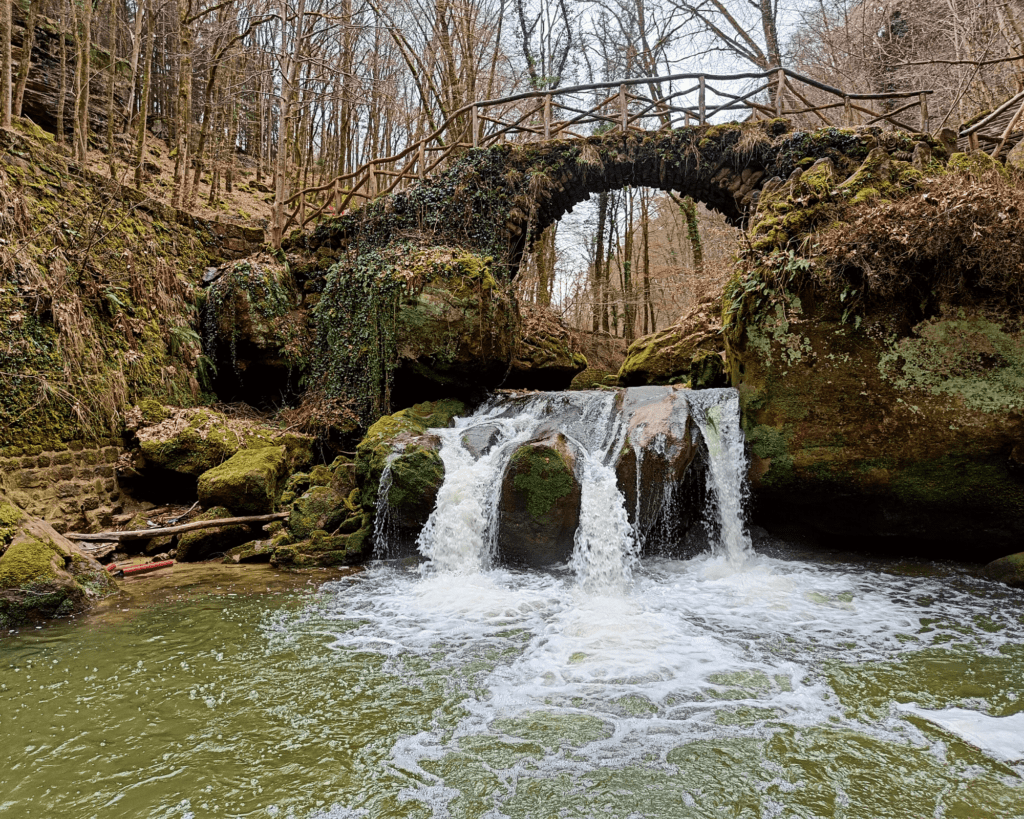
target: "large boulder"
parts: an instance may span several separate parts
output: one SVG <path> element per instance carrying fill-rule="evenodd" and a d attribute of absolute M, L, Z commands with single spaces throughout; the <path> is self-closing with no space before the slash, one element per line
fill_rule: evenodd
<path fill-rule="evenodd" d="M 444 476 L 444 468 L 438 453 L 440 442 L 436 435 L 430 434 L 427 430 L 448 427 L 455 416 L 465 412 L 465 405 L 455 399 L 422 403 L 378 420 L 368 431 L 356 450 L 355 472 L 360 488 L 360 504 L 369 525 L 380 513 L 387 517 L 377 528 L 387 535 L 388 542 L 375 545 L 385 557 L 414 553 L 416 541 L 431 512 Z M 386 490 L 386 503 L 378 499 L 381 488 Z"/>
<path fill-rule="evenodd" d="M 522 445 L 513 453 L 502 479 L 498 532 L 498 551 L 501 559 L 511 564 L 540 567 L 566 562 L 572 556 L 581 505 L 581 486 L 575 475 L 576 459 L 564 436 L 557 434 L 548 438 Z"/>
<path fill-rule="evenodd" d="M 693 521 L 690 516 L 697 505 L 680 503 L 680 494 L 698 494 L 699 488 L 692 485 L 702 476 L 689 468 L 697 453 L 690 415 L 676 412 L 676 400 L 684 400 L 677 391 L 651 388 L 644 390 L 631 390 L 624 394 L 623 415 L 629 420 L 626 441 L 615 465 L 617 483 L 624 496 L 627 513 L 644 551 L 671 550 L 680 543 Z"/>
<path fill-rule="evenodd" d="M 587 360 L 581 351 L 582 341 L 579 334 L 572 331 L 564 321 L 549 308 L 529 303 L 520 304 L 522 320 L 522 330 L 510 371 L 502 386 L 510 388 L 524 388 L 551 391 L 567 389 L 575 376 L 587 368 Z"/>
<path fill-rule="evenodd" d="M 281 493 L 288 468 L 288 452 L 284 445 L 253 448 L 240 450 L 225 462 L 203 473 L 198 479 L 198 496 L 201 505 L 205 508 L 230 504 L 237 515 L 259 515 L 274 512 Z"/>
<path fill-rule="evenodd" d="M 724 362 L 724 340 L 722 336 L 721 297 L 714 297 L 702 301 L 670 327 L 639 339 L 630 345 L 618 374 L 618 383 L 622 386 L 639 386 L 653 384 L 685 384 L 694 389 L 726 386 L 728 382 Z"/>
<path fill-rule="evenodd" d="M 109 574 L 92 558 L 79 551 L 75 546 L 42 520 L 27 515 L 0 494 L 0 628 L 9 628 L 38 619 L 64 616 L 85 611 L 99 599 L 112 593 L 116 587 Z"/>
<path fill-rule="evenodd" d="M 151 401 L 136 408 L 128 418 L 128 427 L 135 435 L 137 446 L 134 452 L 131 477 L 146 494 L 162 496 L 170 494 L 190 494 L 195 490 L 198 477 L 227 461 L 240 451 L 268 447 L 284 447 L 288 470 L 306 468 L 313 460 L 313 440 L 310 436 L 277 428 L 244 418 L 231 417 L 207 408 L 185 409 L 165 408 Z"/>
<path fill-rule="evenodd" d="M 1012 587 L 1024 589 L 1024 552 L 1019 552 L 995 560 L 983 567 L 981 574 L 985 578 L 1006 584 Z"/>
<path fill-rule="evenodd" d="M 802 522 L 827 538 L 862 546 L 866 540 L 887 539 L 899 548 L 926 541 L 934 554 L 988 560 L 1014 550 L 1024 540 L 1024 478 L 1016 457 L 1024 442 L 1024 328 L 1020 319 L 1024 276 L 1024 194 L 991 168 L 963 169 L 924 178 L 907 163 L 878 157 L 854 176 L 861 191 L 847 196 L 849 180 L 811 189 L 796 183 L 769 208 L 771 224 L 754 229 L 770 241 L 731 282 L 725 293 L 730 374 L 740 393 L 759 517 L 766 525 Z M 787 239 L 777 215 L 812 195 L 831 208 L 819 212 L 816 235 L 797 232 Z M 815 248 L 814 256 L 800 257 L 798 247 Z"/>
<path fill-rule="evenodd" d="M 491 258 L 470 253 L 456 247 L 421 247 L 403 243 L 380 250 L 367 250 L 333 264 L 322 277 L 323 291 L 313 309 L 318 335 L 315 390 L 329 397 L 356 397 L 355 404 L 362 420 L 369 424 L 391 407 L 447 397 L 476 398 L 500 384 L 510 369 L 518 336 L 519 316 L 510 283 L 499 279 Z"/>

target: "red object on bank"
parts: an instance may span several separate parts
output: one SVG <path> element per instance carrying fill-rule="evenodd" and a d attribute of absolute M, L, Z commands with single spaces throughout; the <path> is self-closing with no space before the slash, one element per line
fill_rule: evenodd
<path fill-rule="evenodd" d="M 126 575 L 142 573 L 167 567 L 174 564 L 174 560 L 161 561 L 163 562 L 135 565 L 127 567 L 120 570 Z"/>

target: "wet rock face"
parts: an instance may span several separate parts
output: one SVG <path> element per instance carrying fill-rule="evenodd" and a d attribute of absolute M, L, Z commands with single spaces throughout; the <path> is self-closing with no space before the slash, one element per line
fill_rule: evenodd
<path fill-rule="evenodd" d="M 896 549 L 927 542 L 936 554 L 985 560 L 1007 553 L 1024 541 L 1024 479 L 1012 456 L 1024 437 L 1024 337 L 1020 329 L 974 308 L 951 307 L 909 328 L 882 312 L 867 317 L 856 327 L 827 305 L 795 299 L 749 324 L 730 350 L 732 375 L 741 395 L 758 519 L 769 528 L 800 521 L 817 535 L 858 547 L 868 540 L 890 540 Z M 967 556 L 965 543 L 977 544 Z"/>
<path fill-rule="evenodd" d="M 440 441 L 426 430 L 450 426 L 453 418 L 466 410 L 461 401 L 446 400 L 422 403 L 381 419 L 371 427 L 357 448 L 355 475 L 360 488 L 359 503 L 365 517 L 367 534 L 373 530 L 382 478 L 386 470 L 390 469 L 390 484 L 387 488 L 386 520 L 381 523 L 386 529 L 388 557 L 400 557 L 416 553 L 416 541 L 431 512 L 444 477 L 444 468 L 438 453 Z M 386 544 L 377 544 L 378 550 Z"/>
<path fill-rule="evenodd" d="M 629 519 L 636 529 L 645 551 L 656 551 L 671 543 L 679 543 L 692 523 L 686 510 L 699 509 L 701 505 L 681 503 L 683 498 L 699 493 L 697 470 L 689 469 L 698 453 L 688 414 L 682 422 L 673 415 L 673 396 L 669 391 L 651 389 L 646 396 L 641 390 L 631 391 L 623 409 L 630 419 L 626 442 L 615 467 L 617 483 L 623 494 Z"/>
<path fill-rule="evenodd" d="M 510 564 L 540 567 L 567 562 L 572 555 L 581 504 L 581 487 L 575 475 L 575 458 L 563 435 L 556 436 L 523 445 L 513 454 L 502 480 L 499 520 L 498 548 L 501 558 Z"/>

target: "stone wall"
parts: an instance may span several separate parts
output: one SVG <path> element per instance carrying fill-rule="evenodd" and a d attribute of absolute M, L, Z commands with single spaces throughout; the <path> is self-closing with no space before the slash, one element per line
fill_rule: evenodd
<path fill-rule="evenodd" d="M 86 531 L 109 527 L 113 516 L 123 511 L 121 491 L 117 481 L 116 464 L 122 451 L 121 442 L 116 439 L 108 439 L 93 443 L 70 441 L 63 450 L 44 450 L 40 447 L 8 447 L 0 449 L 0 491 L 26 512 L 49 522 L 61 533 L 73 530 Z"/>

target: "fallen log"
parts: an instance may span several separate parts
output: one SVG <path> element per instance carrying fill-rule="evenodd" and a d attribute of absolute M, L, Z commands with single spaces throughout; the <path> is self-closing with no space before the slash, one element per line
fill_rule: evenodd
<path fill-rule="evenodd" d="M 277 520 L 283 520 L 289 516 L 289 512 L 273 513 L 275 514 L 225 518 L 215 520 L 197 521 L 173 526 L 116 532 L 84 533 L 68 533 L 63 536 L 69 539 L 86 542 L 93 541 L 124 541 L 147 540 L 157 537 L 179 534 L 191 531 L 228 525 L 265 523 Z"/>

